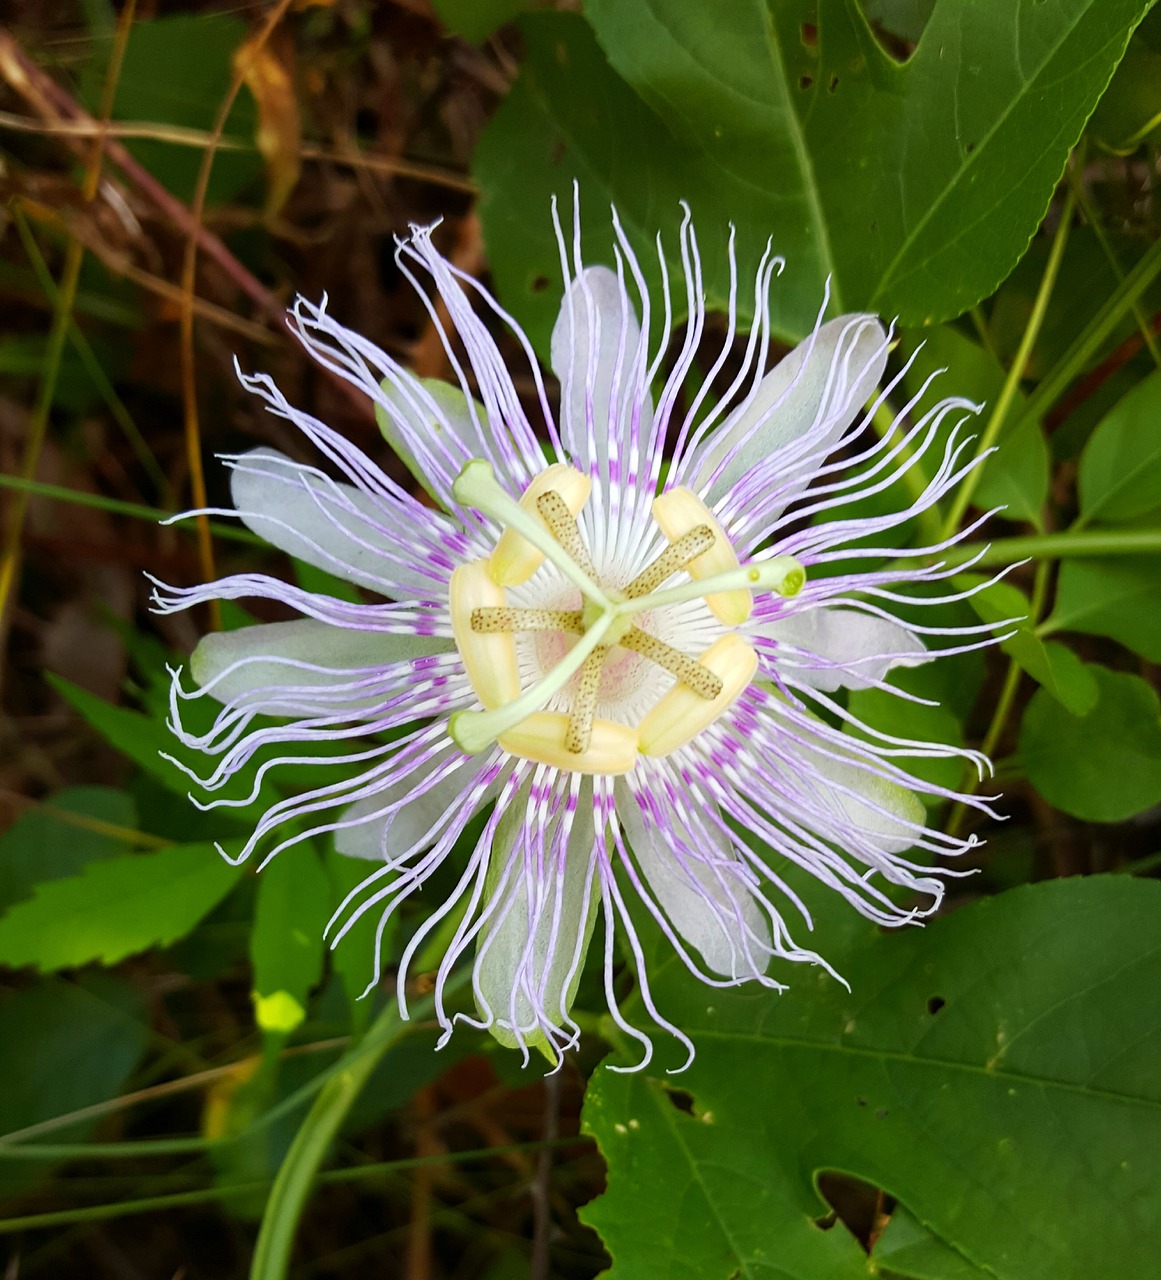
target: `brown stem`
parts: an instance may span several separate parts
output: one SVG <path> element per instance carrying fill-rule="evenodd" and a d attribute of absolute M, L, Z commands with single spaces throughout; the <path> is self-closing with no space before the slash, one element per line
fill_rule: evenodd
<path fill-rule="evenodd" d="M 197 224 L 189 209 L 159 182 L 64 89 L 30 59 L 10 32 L 0 28 L 0 72 L 15 91 L 19 93 L 46 119 L 81 123 L 102 140 L 105 155 L 179 230 L 196 238 L 199 249 L 216 262 L 237 287 L 274 321 L 282 325 L 285 310 L 275 297 L 235 257 L 214 233 Z"/>
<path fill-rule="evenodd" d="M 279 299 L 239 262 L 219 237 L 196 222 L 190 210 L 134 159 L 128 150 L 63 88 L 29 58 L 11 32 L 0 27 L 0 75 L 43 118 L 52 123 L 78 123 L 85 127 L 88 137 L 101 136 L 105 156 L 181 233 L 195 239 L 199 251 L 216 263 L 237 288 L 250 299 L 280 332 L 285 332 L 285 310 Z M 348 382 L 328 369 L 327 373 L 364 417 L 371 412 L 368 401 Z M 76 149 L 87 146 L 87 138 L 66 139 Z"/>
<path fill-rule="evenodd" d="M 1110 378 L 1132 359 L 1144 347 L 1144 338 L 1140 332 L 1134 332 L 1103 361 L 1075 384 L 1064 397 L 1059 400 L 1045 419 L 1045 425 L 1049 432 L 1065 421 L 1076 409 L 1093 395 Z M 1157 312 L 1148 322 L 1148 328 L 1154 334 L 1161 334 L 1161 312 Z"/>

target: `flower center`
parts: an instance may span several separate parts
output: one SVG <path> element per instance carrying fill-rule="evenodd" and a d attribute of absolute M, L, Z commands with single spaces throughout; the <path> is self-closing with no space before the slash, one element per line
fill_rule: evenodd
<path fill-rule="evenodd" d="M 636 624 L 641 615 L 701 598 L 722 623 L 735 628 L 749 616 L 755 589 L 795 595 L 805 582 L 805 570 L 790 556 L 741 565 L 715 517 L 692 492 L 676 487 L 654 500 L 653 515 L 670 545 L 622 590 L 601 585 L 576 521 L 591 492 L 591 482 L 574 468 L 558 463 L 536 476 L 517 503 L 499 485 L 489 464 L 476 459 L 465 467 L 455 484 L 456 498 L 499 521 L 505 529 L 491 557 L 457 567 L 451 578 L 450 603 L 453 632 L 470 681 L 485 710 L 456 712 L 449 721 L 449 733 L 463 750 L 474 754 L 495 741 L 509 753 L 573 772 L 618 774 L 631 770 L 639 754 L 665 757 L 707 728 L 729 708 L 753 678 L 758 661 L 754 648 L 733 631 L 727 632 L 698 657 L 688 655 Z M 635 727 L 595 716 L 605 665 L 630 655 L 661 667 L 677 680 Z M 581 593 L 580 609 L 522 608 L 510 605 L 506 590 L 530 579 L 548 558 Z M 578 637 L 539 680 L 522 689 L 514 636 L 528 632 L 552 633 L 566 641 Z M 570 711 L 545 711 L 545 706 L 571 685 Z M 691 580 L 673 588 L 665 584 L 683 570 Z"/>

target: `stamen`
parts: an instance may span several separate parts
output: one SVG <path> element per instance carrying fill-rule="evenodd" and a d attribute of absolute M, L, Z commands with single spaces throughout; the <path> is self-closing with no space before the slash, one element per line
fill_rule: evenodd
<path fill-rule="evenodd" d="M 625 594 L 629 599 L 649 594 L 658 589 L 671 576 L 714 545 L 714 533 L 708 525 L 703 524 L 692 529 L 675 541 L 663 552 L 626 587 Z"/>
<path fill-rule="evenodd" d="M 515 642 L 511 635 L 492 634 L 487 636 L 477 633 L 471 621 L 477 611 L 507 611 L 506 592 L 490 578 L 487 562 L 480 560 L 461 565 L 453 573 L 450 581 L 449 604 L 454 638 L 471 685 L 485 707 L 503 706 L 519 694 L 520 682 Z"/>
<path fill-rule="evenodd" d="M 581 537 L 575 517 L 557 491 L 550 490 L 537 497 L 536 504 L 539 514 L 559 544 L 574 562 L 589 576 L 595 578 L 596 571 Z"/>
<path fill-rule="evenodd" d="M 565 746 L 570 717 L 564 712 L 539 711 L 499 737 L 498 744 L 503 750 L 522 758 L 574 773 L 616 775 L 627 773 L 635 766 L 638 756 L 636 732 L 610 720 L 598 718 L 593 721 L 590 746 L 581 753 L 570 752 Z"/>
<path fill-rule="evenodd" d="M 605 614 L 592 624 L 583 636 L 545 676 L 504 705 L 483 711 L 457 711 L 450 716 L 448 727 L 449 734 L 459 747 L 470 755 L 483 750 L 493 741 L 517 726 L 534 712 L 541 710 L 568 682 L 589 656 L 601 643 L 615 618 L 611 612 Z"/>
<path fill-rule="evenodd" d="M 565 739 L 566 750 L 575 754 L 583 753 L 590 746 L 595 708 L 600 686 L 602 666 L 612 646 L 602 644 L 592 652 L 582 667 L 579 685 L 573 699 L 568 729 Z"/>
<path fill-rule="evenodd" d="M 483 634 L 533 632 L 567 632 L 581 634 L 585 631 L 582 611 L 500 607 L 482 607 L 472 610 L 470 621 L 471 629 L 475 632 Z"/>
<path fill-rule="evenodd" d="M 639 654 L 670 672 L 684 685 L 701 698 L 712 701 L 720 695 L 722 690 L 722 679 L 703 664 L 678 651 L 655 636 L 634 626 L 620 641 L 621 646 Z"/>
<path fill-rule="evenodd" d="M 754 649 L 734 632 L 719 638 L 700 658 L 700 663 L 722 680 L 722 689 L 713 701 L 700 700 L 684 683 L 677 685 L 662 697 L 638 727 L 638 743 L 641 754 L 654 757 L 664 757 L 689 742 L 722 715 L 740 695 L 754 677 L 758 666 L 758 658 Z"/>
<path fill-rule="evenodd" d="M 492 465 L 481 459 L 473 459 L 466 464 L 453 484 L 453 493 L 458 502 L 475 508 L 521 535 L 549 559 L 581 590 L 582 594 L 604 609 L 610 605 L 609 598 L 599 585 L 572 560 L 536 515 L 523 509 L 503 488 L 496 479 Z"/>
<path fill-rule="evenodd" d="M 450 598 L 453 632 L 469 678 L 485 709 L 454 712 L 448 723 L 449 736 L 469 755 L 496 743 L 509 754 L 574 772 L 617 774 L 631 770 L 638 755 L 665 756 L 683 746 L 728 709 L 757 672 L 756 651 L 735 633 L 724 635 L 696 661 L 633 623 L 636 614 L 702 599 L 721 620 L 737 625 L 749 616 L 755 591 L 795 596 L 806 582 L 806 570 L 796 558 L 781 555 L 742 566 L 711 511 L 690 491 L 676 488 L 654 500 L 654 514 L 671 544 L 622 591 L 601 588 L 576 518 L 589 494 L 590 481 L 562 463 L 537 475 L 517 503 L 499 484 L 489 463 L 477 459 L 465 465 L 453 487 L 456 498 L 505 525 L 501 545 L 488 560 L 461 566 L 452 576 Z M 635 729 L 595 717 L 604 662 L 618 644 L 670 672 L 677 681 Z M 528 578 L 546 557 L 583 593 L 580 610 L 509 607 L 503 584 Z M 520 689 L 514 635 L 532 632 L 570 633 L 580 639 L 530 688 Z M 570 712 L 543 710 L 580 673 Z M 692 580 L 666 590 L 664 583 L 685 568 Z"/>
<path fill-rule="evenodd" d="M 738 567 L 739 562 L 733 547 L 719 522 L 700 497 L 684 486 L 675 486 L 654 499 L 651 509 L 654 518 L 669 541 L 676 545 L 687 532 L 705 525 L 714 534 L 711 546 L 688 564 L 688 571 L 694 579 L 704 579 Z M 713 614 L 728 626 L 739 626 L 749 618 L 753 607 L 752 595 L 744 589 L 730 592 L 709 593 L 706 597 L 706 604 Z"/>
<path fill-rule="evenodd" d="M 583 509 L 591 493 L 591 480 L 576 469 L 564 463 L 555 463 L 535 476 L 524 490 L 518 505 L 522 510 L 535 518 L 540 515 L 535 502 L 541 495 L 551 490 L 559 494 L 569 512 L 575 517 Z M 510 526 L 501 535 L 490 561 L 493 578 L 502 585 L 509 586 L 524 583 L 537 571 L 545 558 L 544 552 Z"/>

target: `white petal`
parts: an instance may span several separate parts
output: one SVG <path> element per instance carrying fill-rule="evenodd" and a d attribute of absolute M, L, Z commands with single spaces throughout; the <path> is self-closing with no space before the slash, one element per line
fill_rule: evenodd
<path fill-rule="evenodd" d="M 641 342 L 640 326 L 632 303 L 615 272 L 603 265 L 586 268 L 571 284 L 566 293 L 552 333 L 550 359 L 552 370 L 561 383 L 561 433 L 568 450 L 588 464 L 596 463 L 600 474 L 607 475 L 610 431 L 623 429 L 630 415 L 636 394 L 638 354 Z M 590 457 L 585 398 L 591 393 L 595 458 Z M 641 430 L 646 431 L 652 418 L 652 404 L 646 388 L 641 389 L 643 399 Z M 590 382 L 590 354 L 595 336 L 597 344 Z"/>
<path fill-rule="evenodd" d="M 458 798 L 469 790 L 485 762 L 478 758 L 468 757 L 447 775 L 423 791 L 417 790 L 420 784 L 414 774 L 349 807 L 342 815 L 342 822 L 363 819 L 356 825 L 338 827 L 335 833 L 335 847 L 338 853 L 355 858 L 378 861 L 435 843 L 443 827 L 442 819 L 450 813 Z M 406 799 L 397 810 L 385 816 L 383 810 Z"/>
<path fill-rule="evenodd" d="M 887 360 L 886 334 L 875 316 L 855 314 L 829 321 L 798 346 L 761 380 L 751 399 L 732 414 L 711 436 L 701 453 L 691 486 L 701 493 L 720 463 L 735 449 L 706 495 L 706 502 L 712 506 L 755 465 L 811 433 L 808 452 L 826 454 L 856 418 L 879 383 Z M 790 459 L 784 475 L 777 477 L 780 485 L 801 469 Z M 804 470 L 803 487 L 810 468 Z"/>
<path fill-rule="evenodd" d="M 401 373 L 395 376 L 404 384 L 402 389 L 386 378 L 380 388 L 388 407 L 376 400 L 374 405 L 376 420 L 382 434 L 419 483 L 441 504 L 447 497 L 446 486 L 433 482 L 433 472 L 453 481 L 464 464 L 474 458 L 491 458 L 493 452 L 483 434 L 487 424 L 486 409 L 476 401 L 471 406 L 459 387 L 437 379 L 420 379 Z"/>
<path fill-rule="evenodd" d="M 189 662 L 193 677 L 202 688 L 217 680 L 210 692 L 218 701 L 229 702 L 249 693 L 269 689 L 275 694 L 280 686 L 326 688 L 350 682 L 355 671 L 381 669 L 397 662 L 453 650 L 453 642 L 445 639 L 353 631 L 310 619 L 245 627 L 229 632 L 210 633 L 201 639 Z M 304 663 L 330 670 L 308 670 L 293 663 Z M 223 676 L 229 668 L 240 661 L 245 664 Z"/>
<path fill-rule="evenodd" d="M 266 541 L 296 557 L 340 577 L 391 597 L 418 595 L 427 599 L 438 593 L 438 577 L 420 569 L 430 539 L 386 498 L 374 497 L 351 486 L 329 480 L 272 449 L 254 450 L 233 463 L 231 486 L 234 503 L 243 522 Z"/>
<path fill-rule="evenodd" d="M 831 692 L 839 688 L 862 689 L 880 681 L 892 668 L 916 666 L 931 660 L 920 638 L 901 624 L 853 609 L 838 607 L 818 607 L 766 621 L 754 627 L 754 631 L 778 643 L 817 657 L 820 661 L 816 665 L 809 656 L 786 654 L 785 661 L 787 674 L 808 687 Z"/>
<path fill-rule="evenodd" d="M 477 1003 L 481 1016 L 495 1018 L 489 1032 L 501 1043 L 514 1048 L 522 1038 L 527 1047 L 539 1047 L 551 1061 L 556 1061 L 544 1026 L 560 1028 L 568 1016 L 595 919 L 599 894 L 593 870 L 594 828 L 591 783 L 583 783 L 562 860 L 552 856 L 553 842 L 562 818 L 550 819 L 545 837 L 548 864 L 542 871 L 537 865 L 539 846 L 528 816 L 528 791 L 523 787 L 498 826 L 490 857 L 487 892 L 490 901 L 496 892 L 502 894 L 480 936 L 476 963 Z M 514 849 L 516 862 L 506 883 L 500 887 Z M 516 1036 L 512 1021 L 512 992 L 516 992 L 515 1019 L 521 1036 Z M 530 912 L 529 880 L 533 886 Z"/>
<path fill-rule="evenodd" d="M 862 767 L 852 758 L 850 762 L 832 757 L 843 753 L 842 746 L 826 741 L 825 746 L 830 756 L 800 743 L 795 746 L 795 752 L 824 786 L 829 785 L 817 801 L 840 813 L 844 819 L 871 838 L 883 853 L 898 853 L 912 847 L 919 834 L 914 827 L 924 825 L 925 812 L 922 800 L 908 789 Z"/>
<path fill-rule="evenodd" d="M 617 813 L 630 844 L 639 869 L 656 900 L 681 936 L 701 954 L 709 970 L 730 978 L 752 977 L 765 971 L 764 959 L 769 955 L 770 924 L 747 885 L 740 879 L 737 858 L 725 837 L 706 822 L 708 844 L 703 836 L 692 837 L 673 808 L 667 806 L 664 821 L 680 830 L 683 842 L 698 848 L 704 862 L 681 857 L 666 841 L 664 827 L 647 825 L 641 809 L 629 788 L 622 783 L 617 789 Z"/>

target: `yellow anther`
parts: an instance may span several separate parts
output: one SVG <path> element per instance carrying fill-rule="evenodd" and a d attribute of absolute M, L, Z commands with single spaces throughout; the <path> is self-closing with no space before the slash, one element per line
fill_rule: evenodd
<path fill-rule="evenodd" d="M 506 592 L 491 579 L 488 561 L 480 560 L 459 566 L 453 573 L 450 582 L 450 612 L 454 638 L 472 686 L 484 707 L 489 709 L 502 706 L 514 700 L 521 692 L 515 641 L 511 633 L 488 633 L 475 630 L 472 626 L 473 612 L 483 609 L 503 609 L 507 607 Z"/>
<path fill-rule="evenodd" d="M 707 526 L 713 535 L 713 542 L 709 549 L 688 562 L 686 569 L 694 579 L 706 578 L 739 568 L 739 562 L 733 548 L 719 523 L 702 500 L 688 488 L 680 486 L 668 490 L 654 500 L 652 506 L 653 517 L 670 543 L 676 543 L 684 536 L 700 526 Z M 746 590 L 730 590 L 706 595 L 706 602 L 711 611 L 727 626 L 738 626 L 750 616 L 753 606 L 753 594 Z"/>
<path fill-rule="evenodd" d="M 580 773 L 617 775 L 629 772 L 637 761 L 637 734 L 624 726 L 605 719 L 593 719 L 588 745 L 583 752 L 571 752 L 566 744 L 571 718 L 567 713 L 542 711 L 530 715 L 514 728 L 500 735 L 497 740 L 500 747 L 512 754 L 567 771 Z"/>
<path fill-rule="evenodd" d="M 536 501 L 550 490 L 558 493 L 569 511 L 574 517 L 584 508 L 591 491 L 591 480 L 567 464 L 557 463 L 535 476 L 522 495 L 519 505 L 527 513 L 544 523 Z M 541 565 L 545 555 L 522 535 L 511 528 L 506 528 L 489 560 L 489 571 L 494 581 L 502 586 L 514 586 L 527 581 Z"/>
<path fill-rule="evenodd" d="M 656 757 L 667 756 L 691 740 L 721 716 L 736 700 L 751 681 L 758 667 L 758 656 L 754 649 L 737 634 L 728 634 L 718 639 L 700 658 L 699 662 L 722 681 L 721 691 L 715 699 L 708 701 L 683 684 L 678 684 L 660 699 L 638 727 L 637 736 L 641 754 Z"/>

